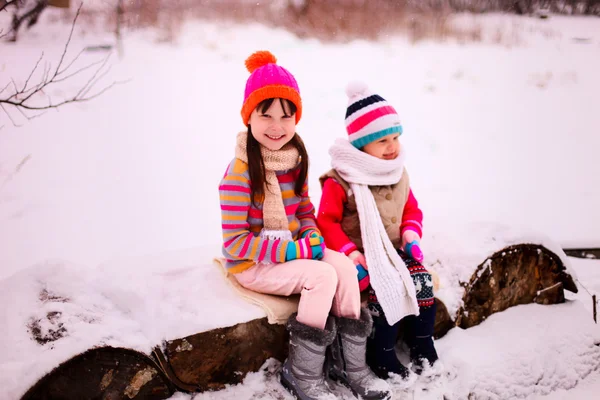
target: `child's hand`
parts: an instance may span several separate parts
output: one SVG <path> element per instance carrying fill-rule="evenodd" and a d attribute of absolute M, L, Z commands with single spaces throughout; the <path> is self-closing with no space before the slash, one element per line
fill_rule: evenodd
<path fill-rule="evenodd" d="M 359 284 L 359 288 L 361 292 L 365 290 L 369 285 L 370 283 L 370 278 L 368 272 L 368 268 L 366 262 L 365 256 L 357 250 L 355 250 L 348 256 L 354 263 L 356 267 Z"/>
<path fill-rule="evenodd" d="M 415 241 L 408 243 L 405 247 L 405 252 L 412 258 L 420 263 L 423 261 L 424 257 L 419 245 L 419 241 Z"/>
<path fill-rule="evenodd" d="M 349 254 L 348 257 L 353 261 L 355 265 L 362 265 L 366 271 L 368 269 L 365 256 L 360 252 L 357 250 L 355 250 Z"/>
<path fill-rule="evenodd" d="M 321 245 L 320 245 L 323 252 L 323 254 L 326 248 L 325 244 L 324 239 L 316 230 L 312 229 L 311 229 L 306 231 L 300 236 L 303 238 L 308 237 L 306 236 L 313 237 L 319 237 L 321 240 Z"/>
<path fill-rule="evenodd" d="M 323 242 L 323 238 L 315 232 L 315 235 L 310 235 L 296 241 L 289 242 L 286 249 L 286 261 L 289 261 L 297 259 L 312 259 L 319 260 L 323 258 L 324 254 L 323 250 L 321 246 Z"/>
<path fill-rule="evenodd" d="M 420 239 L 419 235 L 415 232 L 411 230 L 406 230 L 402 236 L 403 247 L 405 252 L 411 257 L 417 261 L 422 262 L 424 258 L 423 254 L 420 248 Z"/>
<path fill-rule="evenodd" d="M 312 254 L 313 259 L 321 260 L 324 256 L 324 252 L 325 248 L 324 238 L 315 231 L 312 231 L 308 237 L 311 244 Z M 312 243 L 318 243 L 316 245 Z"/>

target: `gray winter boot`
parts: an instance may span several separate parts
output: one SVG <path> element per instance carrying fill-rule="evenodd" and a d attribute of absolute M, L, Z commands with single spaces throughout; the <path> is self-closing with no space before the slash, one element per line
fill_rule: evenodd
<path fill-rule="evenodd" d="M 286 326 L 290 334 L 289 345 L 289 354 L 282 367 L 281 380 L 282 385 L 292 393 L 298 400 L 337 400 L 331 392 L 324 379 L 324 364 L 327 346 L 331 344 L 336 334 L 334 317 L 329 317 L 324 330 L 307 326 L 297 321 L 297 314 L 293 314 L 289 319 Z"/>
<path fill-rule="evenodd" d="M 366 364 L 366 342 L 372 328 L 372 319 L 369 311 L 363 308 L 361 312 L 360 320 L 337 318 L 338 332 L 336 339 L 329 348 L 327 360 L 327 371 L 330 378 L 341 383 L 351 389 L 354 395 L 365 400 L 391 400 L 391 390 L 387 382 L 377 377 Z"/>

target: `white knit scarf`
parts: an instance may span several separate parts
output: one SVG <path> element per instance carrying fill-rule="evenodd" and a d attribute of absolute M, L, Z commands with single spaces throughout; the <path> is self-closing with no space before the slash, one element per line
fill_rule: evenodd
<path fill-rule="evenodd" d="M 384 311 L 388 323 L 392 325 L 408 315 L 418 315 L 419 311 L 414 284 L 407 268 L 403 261 L 393 246 L 386 232 L 374 198 L 368 186 L 376 186 L 393 185 L 401 180 L 404 169 L 405 153 L 402 149 L 400 154 L 395 160 L 385 160 L 374 157 L 354 147 L 348 140 L 338 139 L 330 149 L 329 153 L 332 158 L 332 166 L 344 180 L 349 183 L 355 198 L 360 222 L 361 234 L 367 263 L 369 268 L 370 282 Z"/>

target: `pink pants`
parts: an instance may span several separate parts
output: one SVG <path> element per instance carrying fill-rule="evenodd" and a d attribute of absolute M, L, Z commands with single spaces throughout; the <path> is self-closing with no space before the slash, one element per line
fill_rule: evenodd
<path fill-rule="evenodd" d="M 250 290 L 262 293 L 288 296 L 292 294 L 301 293 L 298 311 L 297 321 L 309 326 L 324 329 L 327 318 L 330 312 L 337 316 L 358 319 L 360 315 L 360 295 L 356 268 L 351 260 L 342 253 L 326 249 L 322 261 L 301 259 L 278 264 L 268 264 L 260 263 L 242 272 L 235 275 L 239 283 L 244 287 Z"/>

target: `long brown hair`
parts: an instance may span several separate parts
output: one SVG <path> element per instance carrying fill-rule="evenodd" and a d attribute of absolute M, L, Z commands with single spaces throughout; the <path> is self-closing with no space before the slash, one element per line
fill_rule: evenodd
<path fill-rule="evenodd" d="M 252 203 L 257 206 L 256 202 L 264 200 L 264 193 L 266 181 L 266 173 L 264 161 L 261 152 L 261 145 L 253 136 L 250 125 L 248 125 L 247 136 L 247 151 Z M 300 158 L 294 191 L 296 196 L 300 197 L 308 175 L 309 161 L 308 155 L 304 144 L 297 132 L 289 142 L 299 151 Z M 286 116 L 294 116 L 297 110 L 295 104 L 286 99 L 278 99 Z M 257 109 L 262 113 L 266 113 L 275 99 L 272 98 L 264 100 L 258 104 Z"/>

